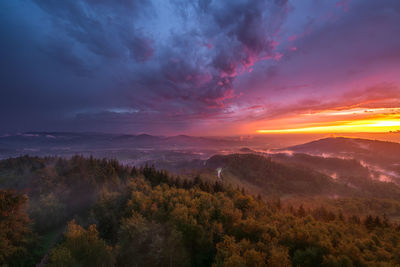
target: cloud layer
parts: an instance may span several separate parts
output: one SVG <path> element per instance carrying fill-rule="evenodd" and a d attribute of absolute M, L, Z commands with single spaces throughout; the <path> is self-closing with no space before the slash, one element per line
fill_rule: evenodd
<path fill-rule="evenodd" d="M 400 5 L 398 1 L 320 1 L 246 0 L 222 1 L 204 0 L 192 1 L 120 0 L 116 1 L 90 0 L 67 1 L 45 0 L 18 0 L 0 2 L 0 35 L 4 41 L 0 45 L 0 77 L 1 81 L 0 102 L 0 132 L 39 130 L 67 130 L 169 134 L 185 133 L 194 134 L 238 134 L 255 132 L 255 127 L 268 126 L 268 121 L 310 112 L 319 112 L 325 109 L 399 107 L 400 31 Z"/>

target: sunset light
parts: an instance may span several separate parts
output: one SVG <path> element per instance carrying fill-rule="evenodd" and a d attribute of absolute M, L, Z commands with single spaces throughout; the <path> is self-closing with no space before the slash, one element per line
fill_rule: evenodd
<path fill-rule="evenodd" d="M 338 122 L 342 124 L 337 125 L 323 126 L 316 126 L 300 128 L 281 129 L 261 130 L 257 130 L 258 133 L 348 133 L 371 132 L 384 132 L 395 131 L 400 130 L 400 121 L 353 121 L 351 122 Z"/>
<path fill-rule="evenodd" d="M 262 129 L 257 130 L 257 133 L 267 134 L 268 133 L 360 133 L 364 132 L 365 133 L 369 132 L 382 133 L 400 130 L 400 115 L 396 114 L 380 114 L 373 117 L 366 118 L 344 119 L 331 121 L 323 121 L 323 113 L 313 114 L 312 116 L 314 120 L 307 121 L 302 123 L 297 127 L 288 128 L 284 127 L 280 128 Z M 341 111 L 343 112 L 338 112 L 334 115 L 347 115 L 345 116 L 354 115 L 358 113 L 347 111 Z M 332 116 L 332 113 L 326 113 L 327 115 Z M 301 120 L 304 115 L 297 118 Z M 318 118 L 319 122 L 315 122 Z M 296 123 L 291 124 L 296 126 Z M 292 120 L 296 120 L 293 117 Z"/>
<path fill-rule="evenodd" d="M 400 0 L 17 0 L 0 0 L 0 266 L 121 267 L 127 266 L 224 267 L 400 266 Z"/>

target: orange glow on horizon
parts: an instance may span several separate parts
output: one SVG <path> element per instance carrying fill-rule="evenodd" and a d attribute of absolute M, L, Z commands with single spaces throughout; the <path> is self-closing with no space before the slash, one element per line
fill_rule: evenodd
<path fill-rule="evenodd" d="M 393 112 L 393 109 L 389 109 L 385 112 L 380 114 L 374 114 L 374 116 L 366 117 L 360 116 L 363 112 L 355 112 L 351 110 L 347 111 L 332 112 L 328 111 L 324 111 L 313 114 L 303 114 L 295 116 L 291 118 L 283 118 L 274 122 L 278 127 L 267 129 L 269 128 L 259 129 L 255 132 L 263 134 L 272 133 L 359 133 L 366 132 L 375 133 L 392 132 L 400 131 L 400 116 L 397 112 Z M 340 116 L 340 120 L 326 120 L 327 116 Z M 309 120 L 305 119 L 306 116 L 313 117 Z M 343 119 L 343 115 L 351 115 Z M 279 127 L 280 125 L 284 125 L 284 127 Z M 397 107 L 394 111 L 398 111 Z M 291 127 L 287 127 L 287 125 L 291 125 Z"/>

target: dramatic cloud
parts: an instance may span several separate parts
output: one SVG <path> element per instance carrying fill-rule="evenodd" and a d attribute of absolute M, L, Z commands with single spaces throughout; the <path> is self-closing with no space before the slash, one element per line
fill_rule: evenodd
<path fill-rule="evenodd" d="M 0 132 L 36 130 L 67 130 L 172 134 L 180 133 L 199 134 L 232 134 L 252 133 L 268 121 L 313 112 L 351 108 L 399 108 L 400 31 L 400 5 L 398 1 L 312 1 L 246 0 L 221 1 L 209 0 L 188 1 L 182 0 L 121 0 L 115 1 L 93 0 L 61 1 L 53 0 L 18 0 L 0 2 L 0 54 L 1 58 Z"/>

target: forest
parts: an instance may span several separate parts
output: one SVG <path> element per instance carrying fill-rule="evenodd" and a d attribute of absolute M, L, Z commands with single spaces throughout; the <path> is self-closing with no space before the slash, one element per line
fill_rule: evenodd
<path fill-rule="evenodd" d="M 222 181 L 203 180 L 201 176 L 189 177 L 179 177 L 150 166 L 136 167 L 125 166 L 114 160 L 99 159 L 76 156 L 70 158 L 21 156 L 0 161 L 0 266 L 104 266 L 333 266 L 400 266 L 400 224 L 379 210 L 396 212 L 400 206 L 396 199 L 381 199 L 375 202 L 372 198 L 350 197 L 337 200 L 324 199 L 310 204 L 304 188 L 300 197 L 287 201 L 279 194 L 254 195 L 245 188 Z M 372 214 L 367 207 L 355 214 L 349 207 L 361 207 L 374 206 Z M 295 172 L 289 174 L 295 176 Z"/>

